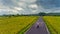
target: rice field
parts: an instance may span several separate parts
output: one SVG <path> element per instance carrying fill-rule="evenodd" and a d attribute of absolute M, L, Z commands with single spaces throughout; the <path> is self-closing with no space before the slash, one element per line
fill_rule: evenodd
<path fill-rule="evenodd" d="M 38 16 L 20 16 L 18 17 L 0 17 L 0 34 L 24 34 L 25 31 L 31 26 L 33 25 L 31 24 L 34 24 L 38 18 Z"/>
<path fill-rule="evenodd" d="M 60 16 L 44 16 L 43 18 L 50 32 L 50 34 L 60 34 Z"/>

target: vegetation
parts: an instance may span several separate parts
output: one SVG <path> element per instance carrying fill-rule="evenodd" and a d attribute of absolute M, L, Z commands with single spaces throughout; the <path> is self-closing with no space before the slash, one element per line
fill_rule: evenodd
<path fill-rule="evenodd" d="M 60 16 L 44 16 L 43 19 L 44 17 L 44 21 L 45 21 L 48 28 L 50 32 L 50 34 L 60 34 Z"/>
<path fill-rule="evenodd" d="M 37 15 L 42 16 L 60 16 L 60 13 L 47 13 L 41 12 Z"/>
<path fill-rule="evenodd" d="M 38 18 L 40 16 L 19 16 L 17 17 L 0 17 L 0 34 L 24 34 L 25 31 L 31 26 L 33 25 L 31 24 L 34 24 Z"/>

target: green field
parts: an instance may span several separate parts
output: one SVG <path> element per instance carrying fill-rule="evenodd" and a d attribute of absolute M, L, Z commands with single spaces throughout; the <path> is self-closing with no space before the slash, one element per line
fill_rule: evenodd
<path fill-rule="evenodd" d="M 31 25 L 32 27 L 32 23 L 33 24 L 37 21 L 38 17 L 39 16 L 20 16 L 16 17 L 0 17 L 0 34 L 24 34 L 24 33 Z"/>
<path fill-rule="evenodd" d="M 50 34 L 60 34 L 60 16 L 44 16 L 43 18 L 50 32 Z"/>

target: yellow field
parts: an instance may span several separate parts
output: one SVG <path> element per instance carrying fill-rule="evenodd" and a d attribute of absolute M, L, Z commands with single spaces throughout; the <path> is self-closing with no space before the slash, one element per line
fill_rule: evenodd
<path fill-rule="evenodd" d="M 48 28 L 51 34 L 60 34 L 60 16 L 44 16 L 43 19 L 44 17 L 44 21 L 45 21 Z"/>
<path fill-rule="evenodd" d="M 11 18 L 5 17 L 0 17 L 0 34 L 16 34 L 21 32 L 23 28 L 24 28 L 29 24 L 35 23 L 38 18 L 38 16 L 21 16 L 17 17 L 9 17 Z"/>

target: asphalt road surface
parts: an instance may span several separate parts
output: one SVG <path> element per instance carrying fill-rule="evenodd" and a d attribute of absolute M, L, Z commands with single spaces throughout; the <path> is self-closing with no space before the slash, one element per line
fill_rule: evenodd
<path fill-rule="evenodd" d="M 41 16 L 34 25 L 24 33 L 27 34 L 50 34 L 47 27 L 46 26 Z"/>

